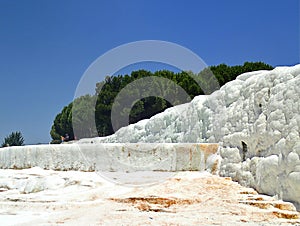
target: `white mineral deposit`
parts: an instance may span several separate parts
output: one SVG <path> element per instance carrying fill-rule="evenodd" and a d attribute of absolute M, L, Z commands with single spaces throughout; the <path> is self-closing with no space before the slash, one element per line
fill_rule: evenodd
<path fill-rule="evenodd" d="M 278 67 L 270 71 L 259 71 L 242 74 L 210 95 L 196 97 L 189 103 L 171 108 L 146 120 L 122 128 L 113 135 L 102 138 L 83 139 L 72 144 L 27 146 L 3 148 L 0 153 L 0 200 L 1 206 L 0 225 L 83 225 L 212 225 L 279 225 L 300 224 L 299 218 L 300 198 L 300 65 L 289 67 Z M 135 186 L 137 172 L 145 172 L 143 179 L 152 186 Z M 100 174 L 106 172 L 107 180 Z M 165 177 L 161 182 L 156 180 L 161 177 Z M 165 175 L 172 172 L 172 176 Z"/>

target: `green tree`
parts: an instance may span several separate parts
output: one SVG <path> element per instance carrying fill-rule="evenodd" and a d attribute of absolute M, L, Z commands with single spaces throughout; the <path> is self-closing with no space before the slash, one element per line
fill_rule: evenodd
<path fill-rule="evenodd" d="M 76 131 L 76 138 L 81 139 L 79 138 L 93 137 L 97 136 L 97 132 L 93 129 L 95 122 L 94 112 L 95 106 L 95 102 L 96 96 L 86 95 L 80 97 L 76 99 L 71 103 L 63 108 L 62 112 L 58 114 L 55 118 L 51 129 L 50 134 L 53 140 L 52 143 L 60 143 L 61 139 L 61 136 L 65 136 L 65 134 L 69 134 L 69 139 L 71 140 L 75 139 L 74 130 L 73 125 L 75 125 Z"/>
<path fill-rule="evenodd" d="M 86 95 L 78 98 L 73 101 L 72 114 L 71 122 L 77 139 L 84 138 L 88 138 L 98 136 L 96 129 L 95 120 L 95 112 L 96 96 Z"/>
<path fill-rule="evenodd" d="M 260 70 L 271 70 L 274 68 L 270 65 L 266 64 L 262 62 L 246 62 L 242 65 L 232 66 L 227 66 L 226 64 L 222 64 L 215 66 L 213 66 L 209 67 L 209 68 L 217 79 L 220 85 L 220 87 L 227 83 L 228 82 L 233 80 L 239 75 L 243 73 L 248 72 Z"/>
<path fill-rule="evenodd" d="M 2 147 L 9 146 L 20 146 L 24 145 L 24 139 L 21 133 L 22 132 L 16 131 L 18 132 L 13 132 L 9 135 L 6 137 L 5 138 L 2 144 Z"/>
<path fill-rule="evenodd" d="M 74 137 L 72 123 L 76 123 L 76 134 L 78 138 L 98 136 L 106 136 L 114 133 L 111 118 L 113 105 L 120 112 L 120 116 L 129 116 L 129 123 L 131 124 L 150 117 L 174 105 L 182 103 L 182 101 L 176 100 L 171 103 L 161 97 L 153 96 L 149 87 L 157 89 L 161 93 L 163 97 L 177 97 L 179 92 L 179 86 L 190 96 L 184 100 L 186 102 L 198 95 L 210 94 L 228 82 L 235 79 L 239 75 L 246 72 L 261 70 L 271 70 L 273 67 L 262 62 L 246 62 L 242 65 L 230 66 L 223 64 L 208 67 L 196 74 L 190 71 L 184 71 L 176 73 L 166 70 L 157 71 L 153 73 L 149 71 L 143 70 L 133 71 L 130 75 L 106 76 L 105 80 L 96 84 L 95 95 L 87 95 L 79 98 L 67 106 L 56 116 L 50 133 L 53 139 L 60 139 L 67 132 L 73 140 Z M 149 85 L 143 78 L 150 76 L 164 78 L 172 82 L 163 84 L 155 80 Z M 122 122 L 114 122 L 115 130 L 124 126 Z M 142 97 L 143 98 L 131 104 L 132 97 Z M 138 88 L 133 85 L 131 85 L 138 81 Z M 76 102 L 74 110 L 71 106 Z M 72 111 L 76 115 L 72 119 Z M 121 96 L 119 92 L 123 92 Z M 96 129 L 94 125 L 96 121 Z M 122 89 L 126 87 L 125 91 Z"/>
<path fill-rule="evenodd" d="M 53 143 L 59 143 L 61 140 L 61 136 L 65 136 L 65 134 L 68 134 L 70 138 L 70 140 L 74 139 L 73 129 L 72 124 L 72 107 L 73 103 L 68 104 L 70 105 L 64 107 L 61 113 L 60 113 L 56 116 L 51 129 L 50 134 L 53 140 Z"/>

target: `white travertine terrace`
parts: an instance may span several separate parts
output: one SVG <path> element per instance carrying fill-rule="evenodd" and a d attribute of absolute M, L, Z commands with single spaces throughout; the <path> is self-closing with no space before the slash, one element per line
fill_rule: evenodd
<path fill-rule="evenodd" d="M 226 84 L 219 90 L 208 96 L 197 96 L 189 103 L 171 108 L 147 120 L 122 128 L 113 135 L 105 138 L 95 138 L 92 142 L 159 142 L 184 143 L 191 142 L 195 143 L 214 142 L 220 143 L 221 147 L 219 153 L 222 158 L 220 176 L 229 176 L 244 185 L 253 187 L 263 194 L 277 195 L 281 198 L 294 202 L 300 209 L 300 87 L 300 65 L 290 67 L 278 67 L 270 71 L 259 71 L 242 74 L 237 79 Z"/>
<path fill-rule="evenodd" d="M 107 143 L 153 143 L 173 143 L 180 143 L 177 145 L 183 145 L 187 143 L 219 143 L 218 157 L 214 154 L 208 160 L 214 163 L 221 159 L 218 169 L 221 176 L 229 176 L 243 185 L 253 187 L 259 192 L 277 196 L 287 201 L 291 201 L 300 209 L 300 121 L 300 64 L 292 67 L 278 67 L 271 71 L 259 71 L 242 74 L 235 80 L 226 84 L 219 90 L 208 96 L 197 96 L 189 103 L 171 108 L 146 120 L 122 128 L 113 135 L 108 137 L 81 140 L 74 144 L 52 146 L 53 150 L 46 147 L 51 145 L 40 146 L 41 149 L 47 149 L 47 153 L 41 157 L 34 150 L 29 151 L 24 147 L 18 148 L 12 147 L 0 151 L 0 167 L 9 168 L 9 163 L 16 162 L 16 168 L 22 168 L 23 163 L 32 162 L 50 164 L 52 160 L 65 170 L 83 167 L 79 160 L 95 156 L 94 152 L 99 146 L 108 147 L 113 144 L 103 144 Z M 163 144 L 158 155 L 148 155 L 153 160 L 164 164 L 155 164 L 155 166 L 163 167 L 158 170 L 180 170 L 174 163 L 174 155 L 167 144 Z M 128 152 L 116 151 L 106 154 L 97 160 L 107 166 L 112 160 L 107 155 L 117 156 L 126 165 L 134 166 L 133 158 L 128 158 Z M 204 169 L 212 169 L 213 163 L 209 166 L 205 165 Z M 83 170 L 93 170 L 91 165 Z M 79 146 L 82 151 L 74 153 Z M 77 159 L 78 161 L 70 161 L 70 159 Z M 118 166 L 113 161 L 112 166 Z M 137 165 L 145 160 L 136 162 Z M 83 157 L 79 155 L 83 153 Z M 110 159 L 107 163 L 106 159 Z"/>

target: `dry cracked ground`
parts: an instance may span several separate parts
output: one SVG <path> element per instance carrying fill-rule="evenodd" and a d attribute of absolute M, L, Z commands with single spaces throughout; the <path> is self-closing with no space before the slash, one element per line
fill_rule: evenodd
<path fill-rule="evenodd" d="M 162 172 L 148 172 L 148 174 L 139 175 L 150 182 L 154 180 L 162 179 L 161 183 L 145 186 L 131 186 L 140 183 L 135 173 L 109 173 L 105 175 L 118 182 L 120 178 L 126 178 L 130 186 L 119 185 L 106 180 L 98 174 L 93 172 L 59 171 L 44 170 L 37 168 L 23 170 L 0 170 L 0 225 L 115 225 L 254 225 L 300 225 L 300 215 L 292 204 L 278 200 L 274 197 L 258 194 L 255 190 L 243 187 L 229 178 L 223 178 L 204 172 L 182 172 L 174 174 L 166 179 L 166 174 Z"/>

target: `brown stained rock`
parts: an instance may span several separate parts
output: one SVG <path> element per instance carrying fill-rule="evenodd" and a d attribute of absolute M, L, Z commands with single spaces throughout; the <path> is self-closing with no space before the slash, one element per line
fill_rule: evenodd
<path fill-rule="evenodd" d="M 273 206 L 278 209 L 282 210 L 295 211 L 296 211 L 296 210 L 295 206 L 291 203 L 285 202 L 276 202 L 272 204 L 274 205 Z"/>
<path fill-rule="evenodd" d="M 248 195 L 248 198 L 247 196 L 246 201 L 244 197 L 242 197 L 240 203 L 241 203 L 257 207 L 262 209 L 266 209 L 275 208 L 280 210 L 295 211 L 297 211 L 296 210 L 295 206 L 291 203 L 282 201 L 279 201 L 272 197 L 264 195 L 255 194 L 253 195 Z"/>
<path fill-rule="evenodd" d="M 219 166 L 219 162 L 217 161 L 216 160 L 211 168 L 211 172 L 213 175 L 217 175 L 218 174 Z"/>
<path fill-rule="evenodd" d="M 245 190 L 238 193 L 243 194 L 248 194 L 257 195 L 258 194 L 255 190 L 251 189 L 252 190 L 248 189 L 250 190 Z"/>
<path fill-rule="evenodd" d="M 216 215 L 223 215 L 224 217 L 233 216 L 240 219 L 240 223 L 247 222 L 275 222 L 276 218 L 296 221 L 299 214 L 291 203 L 276 200 L 272 197 L 258 194 L 254 189 L 243 187 L 229 178 L 222 178 L 215 176 L 189 179 L 182 176 L 176 176 L 166 181 L 158 186 L 151 187 L 141 191 L 136 191 L 134 196 L 127 196 L 109 199 L 115 202 L 127 204 L 132 206 L 139 211 L 144 212 L 156 212 L 178 214 L 183 214 L 187 211 L 195 212 L 196 216 L 200 214 L 204 216 L 209 213 L 216 211 Z M 228 211 L 219 211 L 220 208 Z M 210 212 L 204 212 L 209 209 Z"/>
<path fill-rule="evenodd" d="M 249 201 L 247 200 L 245 201 L 240 201 L 240 203 L 249 205 L 257 207 L 261 209 L 269 209 L 273 207 L 272 203 L 264 201 L 251 201 L 253 200 Z"/>
<path fill-rule="evenodd" d="M 189 199 L 171 198 L 153 197 L 129 197 L 131 198 L 117 199 L 113 198 L 109 200 L 115 201 L 121 203 L 127 203 L 132 204 L 141 211 L 166 212 L 174 212 L 174 210 L 167 209 L 174 205 L 189 205 L 202 202 L 200 201 L 202 200 L 196 199 L 193 200 Z"/>
<path fill-rule="evenodd" d="M 230 177 L 222 177 L 226 180 L 232 181 L 232 178 Z"/>
<path fill-rule="evenodd" d="M 278 210 L 271 212 L 274 213 L 272 214 L 279 218 L 290 219 L 300 219 L 300 215 L 299 213 L 294 211 L 289 211 Z"/>
<path fill-rule="evenodd" d="M 143 203 L 139 203 L 135 206 L 141 211 L 150 211 L 151 207 L 149 204 L 142 202 Z"/>
<path fill-rule="evenodd" d="M 202 143 L 204 144 L 196 144 L 199 145 L 201 150 L 202 150 L 208 155 L 212 154 L 216 154 L 218 150 L 219 146 L 219 144 L 211 143 L 213 144 L 208 143 L 206 144 Z"/>
<path fill-rule="evenodd" d="M 206 163 L 208 156 L 213 155 L 211 154 L 216 154 L 218 150 L 219 146 L 219 144 L 211 143 L 206 143 L 208 144 L 201 143 L 203 144 L 197 144 L 204 153 L 205 163 Z M 212 167 L 211 172 L 212 170 L 212 174 L 216 174 L 216 173 L 218 170 L 218 162 L 216 161 Z"/>

